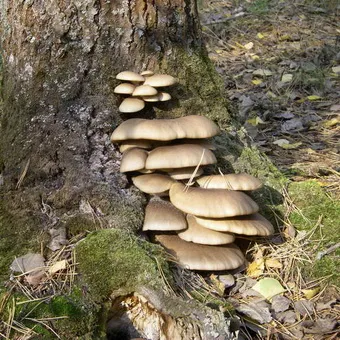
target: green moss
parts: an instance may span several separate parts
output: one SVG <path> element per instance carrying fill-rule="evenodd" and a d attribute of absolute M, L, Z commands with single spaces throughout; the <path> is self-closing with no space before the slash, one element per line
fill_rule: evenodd
<path fill-rule="evenodd" d="M 100 227 L 99 222 L 97 226 L 96 221 L 95 221 L 82 215 L 78 215 L 80 216 L 76 216 L 69 218 L 66 222 L 65 226 L 67 233 L 69 239 L 80 234 L 86 233 L 89 232 L 94 231 Z"/>
<path fill-rule="evenodd" d="M 29 252 L 40 252 L 40 235 L 38 226 L 40 222 L 32 216 L 28 216 L 22 211 L 13 210 L 9 211 L 0 195 L 0 272 L 0 286 L 9 276 L 9 268 L 11 263 L 15 257 L 21 256 Z"/>
<path fill-rule="evenodd" d="M 120 294 L 127 294 L 132 292 L 142 285 L 161 286 L 161 281 L 156 261 L 156 258 L 166 270 L 167 267 L 161 255 L 160 247 L 139 239 L 135 236 L 123 230 L 109 229 L 97 231 L 91 234 L 76 247 L 76 254 L 81 274 L 88 285 L 92 296 L 97 300 L 103 300 L 113 293 L 119 291 Z"/>
<path fill-rule="evenodd" d="M 311 230 L 321 221 L 319 226 L 314 233 L 312 238 L 318 246 L 314 253 L 321 251 L 340 241 L 339 226 L 340 220 L 339 216 L 340 206 L 340 202 L 330 197 L 316 181 L 310 181 L 291 183 L 288 188 L 290 197 L 298 209 L 293 211 L 289 216 L 290 220 L 295 227 L 300 230 Z M 339 254 L 340 256 L 340 248 L 334 252 L 325 256 L 320 260 L 315 260 L 314 264 L 307 269 L 309 274 L 315 277 L 320 277 L 332 275 L 331 282 L 335 283 L 339 283 L 340 275 L 338 269 L 340 265 Z"/>
<path fill-rule="evenodd" d="M 27 297 L 19 293 L 11 293 L 8 299 L 4 300 L 0 297 L 0 302 L 5 305 L 3 309 L 4 313 L 1 316 L 5 321 L 8 317 L 8 312 L 15 309 L 14 321 L 34 330 L 37 334 L 36 339 L 55 339 L 55 335 L 51 332 L 49 328 L 34 320 L 51 319 L 49 324 L 62 339 L 73 339 L 77 338 L 86 339 L 105 339 L 105 322 L 103 326 L 100 320 L 103 308 L 95 303 L 85 299 L 81 291 L 75 287 L 71 293 L 60 296 L 55 296 L 49 300 L 28 300 Z M 13 330 L 12 338 L 15 338 L 15 331 Z"/>

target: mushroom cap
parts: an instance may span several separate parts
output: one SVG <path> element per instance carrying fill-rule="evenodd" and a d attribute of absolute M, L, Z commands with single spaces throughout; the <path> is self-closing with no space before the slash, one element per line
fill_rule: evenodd
<path fill-rule="evenodd" d="M 131 98 L 131 97 L 123 100 L 119 107 L 119 111 L 123 113 L 130 113 L 137 112 L 141 110 L 145 107 L 145 103 L 143 100 L 136 98 Z"/>
<path fill-rule="evenodd" d="M 230 191 L 223 189 L 207 189 L 194 187 L 186 188 L 182 183 L 175 183 L 171 186 L 169 195 L 172 203 L 179 209 L 185 212 L 196 216 L 200 216 L 212 218 L 219 218 L 244 215 L 248 215 L 257 212 L 259 208 L 257 204 L 248 196 L 242 192 L 234 191 Z"/>
<path fill-rule="evenodd" d="M 259 236 L 268 236 L 274 234 L 274 227 L 269 221 L 259 214 L 255 213 L 250 215 L 242 216 L 238 216 L 220 219 L 210 219 L 198 217 L 195 217 L 196 221 L 203 227 L 218 231 L 225 232 L 230 232 L 238 234 L 242 234 L 252 236 L 258 235 Z"/>
<path fill-rule="evenodd" d="M 187 242 L 181 239 L 176 235 L 167 235 L 164 234 L 160 235 L 156 235 L 155 240 L 168 250 L 168 252 L 175 256 L 182 265 L 187 268 L 193 270 L 201 270 L 210 271 L 234 269 L 240 267 L 244 262 L 244 257 L 240 249 L 235 244 L 231 244 L 219 246 L 213 246 L 197 244 L 191 242 Z"/>
<path fill-rule="evenodd" d="M 148 77 L 154 75 L 154 72 L 149 70 L 144 70 L 146 71 L 143 71 L 139 74 L 145 77 Z"/>
<path fill-rule="evenodd" d="M 175 181 L 175 180 L 168 176 L 167 175 L 159 174 L 151 173 L 153 174 L 148 174 L 137 176 L 132 178 L 132 180 L 135 186 L 143 192 L 145 193 L 152 194 L 163 194 L 169 190 L 171 186 Z"/>
<path fill-rule="evenodd" d="M 181 231 L 177 233 L 180 238 L 188 242 L 199 243 L 197 244 L 216 245 L 227 244 L 231 243 L 235 240 L 235 236 L 233 234 L 220 232 L 203 227 L 199 224 L 197 222 L 194 216 L 189 214 L 186 218 L 187 219 L 188 227 L 186 230 Z"/>
<path fill-rule="evenodd" d="M 163 200 L 157 199 L 151 199 L 146 207 L 145 216 L 143 227 L 144 231 L 148 230 L 167 231 L 182 230 L 187 227 L 187 224 L 184 213 L 176 208 L 169 202 Z"/>
<path fill-rule="evenodd" d="M 195 171 L 196 167 L 187 167 L 185 168 L 181 168 L 170 170 L 172 171 L 167 171 L 171 178 L 172 178 L 176 180 L 190 179 Z M 200 176 L 203 172 L 203 170 L 202 168 L 198 168 L 198 169 L 196 172 L 194 177 Z"/>
<path fill-rule="evenodd" d="M 148 154 L 148 152 L 142 149 L 136 148 L 132 148 L 123 153 L 123 156 L 121 162 L 120 168 L 120 172 L 122 172 L 137 171 L 145 168 L 145 162 L 147 158 Z"/>
<path fill-rule="evenodd" d="M 171 100 L 171 95 L 169 93 L 163 92 L 159 92 L 158 94 L 151 96 L 146 96 L 142 98 L 145 102 L 162 102 L 166 101 Z"/>
<path fill-rule="evenodd" d="M 213 164 L 217 162 L 215 155 L 208 149 L 196 144 L 180 144 L 178 145 L 171 145 L 158 147 L 150 151 L 149 155 L 146 162 L 145 167 L 147 169 L 180 168 L 197 166 L 198 164 L 202 165 Z"/>
<path fill-rule="evenodd" d="M 173 77 L 169 75 L 163 74 L 155 74 L 151 76 L 146 78 L 144 84 L 145 85 L 149 85 L 155 87 L 163 87 L 170 86 L 176 83 L 176 79 Z"/>
<path fill-rule="evenodd" d="M 152 149 L 153 145 L 151 141 L 147 140 L 127 140 L 122 142 L 119 148 L 120 152 L 124 152 L 128 150 L 129 149 L 133 148 L 148 149 Z"/>
<path fill-rule="evenodd" d="M 157 91 L 155 88 L 148 85 L 141 85 L 136 87 L 132 94 L 132 96 L 152 96 L 157 95 Z"/>
<path fill-rule="evenodd" d="M 123 83 L 114 88 L 114 93 L 121 94 L 132 94 L 135 89 L 136 86 L 132 84 L 128 83 Z"/>
<path fill-rule="evenodd" d="M 146 79 L 143 76 L 137 73 L 130 71 L 123 71 L 118 74 L 117 73 L 116 79 L 128 81 L 138 82 L 142 82 Z"/>
<path fill-rule="evenodd" d="M 240 174 L 234 174 L 218 175 L 204 176 L 197 180 L 200 187 L 211 189 L 222 189 L 235 190 L 246 191 L 255 190 L 263 186 L 262 185 L 261 181 L 254 177 L 248 174 L 242 173 Z"/>
<path fill-rule="evenodd" d="M 179 118 L 171 119 L 150 120 L 137 118 L 126 120 L 115 129 L 111 136 L 111 141 L 114 142 L 122 141 L 128 139 L 145 139 L 163 141 L 167 141 L 185 138 L 209 138 L 217 135 L 220 131 L 217 125 L 209 119 L 203 116 L 196 116 L 192 115 Z M 127 99 L 140 100 L 136 98 L 129 98 Z"/>

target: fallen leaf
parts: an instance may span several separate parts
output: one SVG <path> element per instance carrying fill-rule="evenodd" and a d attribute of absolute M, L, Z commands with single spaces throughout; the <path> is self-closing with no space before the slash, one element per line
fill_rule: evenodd
<path fill-rule="evenodd" d="M 269 258 L 265 260 L 265 263 L 266 267 L 275 268 L 280 268 L 278 269 L 282 268 L 282 264 L 279 260 L 270 258 Z"/>
<path fill-rule="evenodd" d="M 290 310 L 282 312 L 276 314 L 276 316 L 278 321 L 285 324 L 292 324 L 296 322 L 296 315 L 294 311 Z"/>
<path fill-rule="evenodd" d="M 224 287 L 228 288 L 229 287 L 233 286 L 235 284 L 235 280 L 234 276 L 230 274 L 225 274 L 227 275 L 219 275 L 218 278 L 221 283 L 223 283 Z"/>
<path fill-rule="evenodd" d="M 255 320 L 261 324 L 267 323 L 271 321 L 272 319 L 271 313 L 270 313 L 269 309 L 269 305 L 267 304 L 263 301 L 255 303 L 253 302 L 246 304 L 241 304 L 235 308 L 237 311 L 242 313 L 246 315 L 252 319 Z"/>
<path fill-rule="evenodd" d="M 313 302 L 312 302 L 308 300 L 299 300 L 294 302 L 294 307 L 297 312 L 302 316 L 307 316 L 313 314 Z"/>
<path fill-rule="evenodd" d="M 264 82 L 260 79 L 253 79 L 252 82 L 254 85 L 258 85 Z"/>
<path fill-rule="evenodd" d="M 297 118 L 293 118 L 293 119 L 288 120 L 284 122 L 281 126 L 281 130 L 284 131 L 300 130 L 303 129 L 303 124 L 301 120 L 302 119 Z"/>
<path fill-rule="evenodd" d="M 35 270 L 43 268 L 45 265 L 44 261 L 44 257 L 39 254 L 30 253 L 23 256 L 19 257 L 14 260 L 10 266 L 10 269 L 14 272 L 26 273 L 35 271 Z"/>
<path fill-rule="evenodd" d="M 284 139 L 279 139 L 275 141 L 272 143 L 281 147 L 284 145 L 290 144 L 290 142 L 288 140 Z"/>
<path fill-rule="evenodd" d="M 295 142 L 297 143 L 287 144 L 282 145 L 282 148 L 285 149 L 295 149 L 302 145 L 302 142 Z"/>
<path fill-rule="evenodd" d="M 257 116 L 258 117 L 252 118 L 247 120 L 248 123 L 254 126 L 257 126 L 259 124 L 266 124 L 261 118 Z"/>
<path fill-rule="evenodd" d="M 340 73 L 340 65 L 338 66 L 336 66 L 332 67 L 332 71 L 335 73 Z"/>
<path fill-rule="evenodd" d="M 289 309 L 291 302 L 288 298 L 285 297 L 280 295 L 273 296 L 271 306 L 275 313 L 283 312 Z"/>
<path fill-rule="evenodd" d="M 264 278 L 257 282 L 252 288 L 254 290 L 258 292 L 262 295 L 267 299 L 269 300 L 270 299 L 274 296 L 283 293 L 285 290 L 278 280 L 271 278 Z"/>
<path fill-rule="evenodd" d="M 309 95 L 311 96 L 307 96 L 307 99 L 311 101 L 314 101 L 322 99 L 322 97 L 315 95 Z"/>
<path fill-rule="evenodd" d="M 340 117 L 336 117 L 334 118 L 333 118 L 330 120 L 325 121 L 323 124 L 323 126 L 327 128 L 332 127 L 336 125 L 340 122 Z"/>
<path fill-rule="evenodd" d="M 320 288 L 318 286 L 317 288 L 311 289 L 303 289 L 301 290 L 302 292 L 308 300 L 312 299 L 314 296 L 320 292 Z"/>
<path fill-rule="evenodd" d="M 245 44 L 243 47 L 248 50 L 252 49 L 254 45 L 254 43 L 252 42 L 248 42 L 250 43 Z"/>
<path fill-rule="evenodd" d="M 340 104 L 337 104 L 333 105 L 330 107 L 330 111 L 340 111 Z"/>
<path fill-rule="evenodd" d="M 62 270 L 66 269 L 67 263 L 67 261 L 65 260 L 60 260 L 62 261 L 58 261 L 54 264 L 48 269 L 49 274 L 53 275 L 55 273 L 61 270 Z"/>
<path fill-rule="evenodd" d="M 336 319 L 327 318 L 325 319 L 319 319 L 314 322 L 314 321 L 310 320 L 306 320 L 302 322 L 302 325 L 304 329 L 304 333 L 307 334 L 326 334 L 329 332 L 333 331 L 338 325 L 338 323 Z"/>
<path fill-rule="evenodd" d="M 253 261 L 252 264 L 251 262 L 247 268 L 247 275 L 253 278 L 256 278 L 262 275 L 264 271 L 265 268 L 264 263 L 264 258 Z"/>
<path fill-rule="evenodd" d="M 257 33 L 257 38 L 262 39 L 264 38 L 264 35 L 261 33 Z"/>
<path fill-rule="evenodd" d="M 266 69 L 258 69 L 254 71 L 253 70 L 253 75 L 262 76 L 271 76 L 272 74 L 272 72 L 270 70 Z"/>
<path fill-rule="evenodd" d="M 281 82 L 285 83 L 290 82 L 291 82 L 293 78 L 293 74 L 283 74 L 282 79 L 281 77 Z"/>
<path fill-rule="evenodd" d="M 254 54 L 250 56 L 252 57 L 251 58 L 254 60 L 259 60 L 260 58 L 258 55 Z"/>

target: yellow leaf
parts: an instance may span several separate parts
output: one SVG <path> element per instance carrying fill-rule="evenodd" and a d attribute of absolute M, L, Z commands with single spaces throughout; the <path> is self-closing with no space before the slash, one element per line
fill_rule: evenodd
<path fill-rule="evenodd" d="M 311 95 L 307 97 L 308 100 L 313 101 L 319 100 L 323 98 L 322 97 L 315 95 Z"/>
<path fill-rule="evenodd" d="M 251 277 L 256 278 L 262 275 L 264 271 L 264 259 L 262 258 L 260 259 L 259 259 L 250 263 L 247 269 L 247 275 Z"/>
<path fill-rule="evenodd" d="M 252 80 L 252 82 L 254 85 L 258 85 L 262 83 L 263 81 L 260 79 L 256 79 Z"/>
<path fill-rule="evenodd" d="M 253 286 L 252 289 L 258 292 L 262 295 L 267 299 L 269 300 L 270 299 L 274 296 L 283 293 L 285 290 L 282 286 L 278 280 L 271 278 L 265 278 L 263 279 L 262 279 Z"/>
<path fill-rule="evenodd" d="M 282 268 L 282 264 L 279 260 L 270 258 L 269 258 L 265 260 L 265 264 L 267 267 L 274 268 L 278 268 L 278 269 Z"/>
<path fill-rule="evenodd" d="M 304 294 L 307 299 L 312 299 L 315 295 L 319 293 L 320 289 L 318 286 L 317 288 L 304 290 L 301 290 L 303 294 Z"/>
<path fill-rule="evenodd" d="M 65 269 L 67 265 L 67 261 L 66 260 L 62 260 L 57 262 L 49 268 L 48 272 L 52 275 L 60 270 L 64 270 Z"/>
<path fill-rule="evenodd" d="M 264 37 L 265 36 L 261 33 L 257 33 L 257 37 L 260 39 L 263 39 Z"/>
<path fill-rule="evenodd" d="M 248 50 L 252 49 L 254 45 L 254 43 L 252 42 L 248 42 L 250 43 L 245 44 L 243 47 Z"/>
<path fill-rule="evenodd" d="M 280 146 L 284 149 L 295 149 L 299 147 L 301 144 L 302 146 L 302 142 L 295 142 L 297 143 L 287 144 L 283 144 Z"/>
<path fill-rule="evenodd" d="M 210 279 L 213 284 L 214 287 L 220 296 L 223 296 L 225 289 L 225 285 L 218 279 L 216 275 L 212 274 L 211 276 L 210 274 Z"/>
<path fill-rule="evenodd" d="M 223 50 L 219 49 L 216 49 L 215 52 L 219 54 L 223 53 Z"/>
<path fill-rule="evenodd" d="M 336 125 L 340 122 L 340 117 L 336 117 L 334 118 L 333 118 L 330 120 L 324 122 L 323 125 L 323 126 L 327 128 L 332 127 Z"/>

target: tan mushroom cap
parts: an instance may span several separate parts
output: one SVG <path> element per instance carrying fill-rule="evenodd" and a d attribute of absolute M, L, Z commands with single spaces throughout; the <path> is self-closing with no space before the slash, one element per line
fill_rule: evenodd
<path fill-rule="evenodd" d="M 187 228 L 187 223 L 184 215 L 181 211 L 176 208 L 169 202 L 163 200 L 157 199 L 151 199 L 147 206 L 146 205 L 145 217 L 143 226 L 143 230 L 174 231 L 182 230 Z"/>
<path fill-rule="evenodd" d="M 136 148 L 132 148 L 134 149 L 130 149 L 123 153 L 123 155 L 120 167 L 120 172 L 122 172 L 137 171 L 145 168 L 145 162 L 147 158 L 148 154 L 148 152 L 142 149 Z"/>
<path fill-rule="evenodd" d="M 243 216 L 238 216 L 220 219 L 209 219 L 205 218 L 195 217 L 196 221 L 203 227 L 218 231 L 225 232 L 229 232 L 246 235 L 253 236 L 257 235 L 260 236 L 268 236 L 274 234 L 274 227 L 269 221 L 259 214 L 255 212 L 255 214 Z"/>
<path fill-rule="evenodd" d="M 136 86 L 132 84 L 128 83 L 123 83 L 114 88 L 114 93 L 121 94 L 132 94 L 135 89 Z"/>
<path fill-rule="evenodd" d="M 157 91 L 155 88 L 148 85 L 141 85 L 136 87 L 132 94 L 132 96 L 150 96 L 157 95 L 158 92 Z"/>
<path fill-rule="evenodd" d="M 176 79 L 173 77 L 169 75 L 163 74 L 154 74 L 153 76 L 147 77 L 144 83 L 144 85 L 149 85 L 155 87 L 164 87 L 173 85 L 176 83 Z"/>
<path fill-rule="evenodd" d="M 172 203 L 179 209 L 185 212 L 196 216 L 200 216 L 212 218 L 221 218 L 234 216 L 247 215 L 257 212 L 259 208 L 257 204 L 248 196 L 242 192 L 234 191 L 230 191 L 222 189 L 208 189 L 192 187 L 186 188 L 182 183 L 175 183 L 171 186 L 169 195 Z"/>
<path fill-rule="evenodd" d="M 182 168 L 174 169 L 170 171 L 168 171 L 168 173 L 172 179 L 179 180 L 190 179 L 193 175 L 196 169 L 196 167 L 185 167 L 187 168 Z M 203 169 L 202 168 L 198 168 L 194 176 L 195 177 L 199 176 L 203 173 Z"/>
<path fill-rule="evenodd" d="M 227 244 L 231 243 L 235 240 L 235 236 L 230 233 L 225 233 L 216 231 L 203 227 L 198 223 L 193 215 L 187 215 L 186 220 L 187 218 L 188 228 L 184 230 L 177 233 L 180 238 L 188 242 L 199 243 L 197 244 L 216 245 Z"/>
<path fill-rule="evenodd" d="M 148 149 L 152 149 L 153 145 L 151 141 L 147 140 L 127 140 L 122 142 L 119 148 L 120 152 L 124 152 L 128 150 L 129 149 L 133 148 Z"/>
<path fill-rule="evenodd" d="M 145 165 L 146 169 L 180 168 L 197 166 L 198 164 L 202 165 L 213 164 L 217 162 L 215 155 L 209 150 L 199 145 L 195 144 L 181 144 L 179 145 L 171 145 L 158 147 L 154 149 L 150 152 Z"/>
<path fill-rule="evenodd" d="M 137 118 L 126 120 L 115 129 L 111 136 L 111 141 L 116 142 L 131 139 L 145 139 L 163 141 L 167 141 L 185 138 L 209 138 L 217 135 L 220 131 L 216 124 L 204 116 L 196 116 L 193 115 L 184 117 L 172 119 L 149 120 Z"/>
<path fill-rule="evenodd" d="M 205 176 L 197 180 L 197 182 L 201 187 L 211 189 L 222 189 L 235 190 L 246 191 L 255 190 L 263 186 L 262 185 L 261 181 L 254 177 L 248 174 L 243 173 L 239 174 L 233 174 L 217 175 Z"/>
<path fill-rule="evenodd" d="M 151 96 L 146 97 L 146 96 L 141 98 L 146 102 L 162 102 L 171 100 L 171 95 L 169 93 L 163 92 L 159 92 L 158 94 Z"/>
<path fill-rule="evenodd" d="M 161 244 L 165 248 L 173 255 L 177 258 L 180 263 L 185 267 L 192 270 L 203 270 L 207 271 L 224 270 L 234 269 L 240 267 L 244 262 L 244 257 L 240 249 L 235 244 L 231 244 L 219 246 L 213 246 L 197 244 L 191 242 L 187 242 L 181 239 L 176 235 L 166 235 L 156 235 L 155 240 Z"/>
<path fill-rule="evenodd" d="M 141 75 L 145 77 L 145 78 L 150 76 L 154 75 L 154 72 L 149 70 L 144 70 L 146 71 L 143 71 L 139 74 Z"/>
<path fill-rule="evenodd" d="M 163 194 L 169 190 L 171 186 L 175 181 L 175 180 L 170 177 L 166 175 L 160 174 L 147 174 L 138 176 L 132 178 L 132 180 L 135 186 L 140 190 L 145 193 L 152 194 Z"/>
<path fill-rule="evenodd" d="M 144 82 L 145 78 L 141 75 L 137 73 L 130 71 L 123 71 L 118 74 L 117 73 L 116 79 L 127 81 L 140 82 Z"/>
<path fill-rule="evenodd" d="M 141 110 L 145 107 L 145 103 L 143 100 L 136 98 L 127 98 L 123 100 L 119 107 L 119 111 L 123 113 L 130 113 L 137 112 Z"/>

